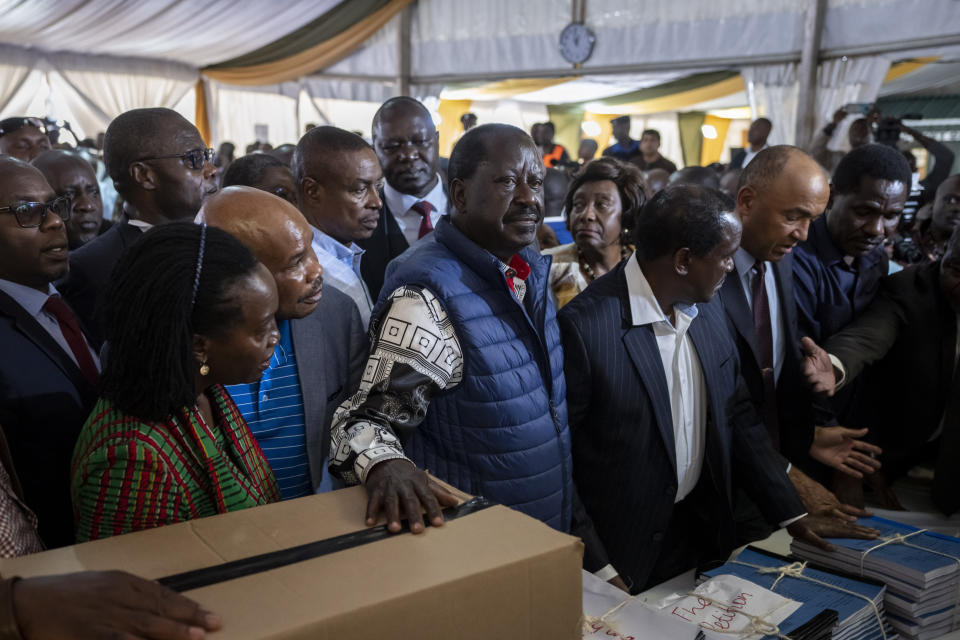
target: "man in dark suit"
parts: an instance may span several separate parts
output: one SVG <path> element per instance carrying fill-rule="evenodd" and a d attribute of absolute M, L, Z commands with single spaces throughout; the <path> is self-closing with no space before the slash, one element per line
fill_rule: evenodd
<path fill-rule="evenodd" d="M 559 313 L 564 344 L 575 480 L 578 492 L 612 564 L 601 577 L 619 574 L 637 592 L 668 579 L 709 559 L 722 559 L 736 544 L 733 504 L 734 475 L 748 488 L 771 526 L 788 526 L 791 533 L 827 547 L 817 534 L 835 535 L 837 527 L 820 517 L 808 517 L 756 413 L 740 373 L 739 357 L 719 302 L 711 301 L 733 266 L 733 256 L 739 246 L 741 226 L 731 204 L 715 191 L 685 184 L 664 189 L 646 206 L 635 230 L 636 254 L 587 288 Z"/>
<path fill-rule="evenodd" d="M 447 213 L 447 197 L 439 172 L 438 133 L 428 110 L 418 101 L 405 95 L 387 100 L 375 114 L 372 126 L 373 145 L 384 172 L 383 205 L 378 226 L 371 237 L 356 243 L 366 251 L 361 266 L 361 272 L 373 300 L 378 299 L 387 264 L 419 239 L 430 233 L 440 218 Z"/>
<path fill-rule="evenodd" d="M 774 445 L 791 462 L 790 475 L 809 512 L 830 511 L 851 520 L 862 511 L 839 503 L 835 496 L 803 473 L 796 465 L 810 465 L 809 450 L 814 437 L 813 394 L 804 381 L 802 367 L 805 361 L 798 332 L 796 305 L 793 290 L 793 248 L 807 237 L 810 223 L 824 213 L 829 200 L 829 179 L 825 172 L 812 158 L 796 147 L 781 145 L 762 150 L 740 175 L 736 208 L 743 222 L 741 245 L 734 256 L 734 270 L 718 292 L 739 354 L 744 380 Z M 753 505 L 741 494 L 738 508 L 741 542 L 763 538 L 770 533 Z M 829 362 L 820 357 L 816 365 L 829 369 Z"/>
<path fill-rule="evenodd" d="M 958 372 L 958 317 L 960 313 L 960 230 L 952 235 L 941 263 L 911 267 L 885 280 L 877 297 L 853 323 L 827 340 L 823 348 L 832 355 L 838 374 L 838 387 L 862 375 L 863 391 L 853 411 L 852 423 L 872 427 L 883 449 L 881 473 L 891 482 L 915 465 L 926 463 L 935 468 L 931 496 L 935 506 L 947 516 L 960 510 L 960 376 Z"/>
<path fill-rule="evenodd" d="M 124 218 L 108 231 L 73 254 L 70 260 L 70 276 L 59 286 L 64 295 L 97 338 L 102 336 L 96 313 L 98 299 L 120 254 L 146 230 L 153 226 L 173 220 L 192 219 L 199 209 L 204 198 L 217 190 L 217 168 L 212 164 L 213 152 L 206 147 L 196 127 L 173 110 L 161 108 L 131 110 L 120 115 L 109 124 L 104 141 L 104 161 L 118 193 L 124 199 Z"/>
<path fill-rule="evenodd" d="M 748 147 L 740 150 L 732 155 L 728 169 L 734 169 L 738 170 L 742 169 L 749 164 L 758 153 L 767 147 L 767 140 L 772 129 L 772 123 L 769 119 L 761 117 L 751 123 L 747 133 L 748 143 Z"/>
<path fill-rule="evenodd" d="M 280 297 L 276 320 L 282 338 L 267 370 L 257 382 L 227 387 L 273 468 L 284 499 L 294 498 L 333 488 L 327 468 L 332 417 L 338 405 L 357 389 L 367 356 L 368 343 L 358 309 L 349 296 L 331 287 L 323 289 L 322 269 L 311 246 L 312 228 L 296 207 L 278 197 L 252 187 L 227 187 L 205 203 L 197 219 L 228 231 L 242 241 L 274 275 Z"/>
<path fill-rule="evenodd" d="M 96 343 L 89 339 L 69 307 L 61 299 L 52 283 L 68 271 L 67 236 L 63 218 L 69 218 L 70 208 L 67 199 L 55 199 L 55 193 L 37 169 L 10 157 L 0 158 L 0 342 L 3 346 L 3 356 L 0 360 L 0 418 L 27 505 L 39 516 L 39 534 L 48 547 L 72 544 L 74 537 L 70 493 L 70 465 L 74 444 L 96 398 L 99 369 Z"/>

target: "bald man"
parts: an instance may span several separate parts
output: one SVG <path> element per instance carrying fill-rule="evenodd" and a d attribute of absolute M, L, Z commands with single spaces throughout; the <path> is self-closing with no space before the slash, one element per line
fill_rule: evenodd
<path fill-rule="evenodd" d="M 810 464 L 809 453 L 814 434 L 813 397 L 803 375 L 805 357 L 801 350 L 793 288 L 793 247 L 806 239 L 810 224 L 824 213 L 830 199 L 829 176 L 815 160 L 795 146 L 779 145 L 762 150 L 742 171 L 735 204 L 743 225 L 740 247 L 734 255 L 735 270 L 726 279 L 719 293 L 739 353 L 742 373 L 754 402 L 774 443 L 789 465 L 791 478 L 808 511 L 849 519 L 864 512 L 839 503 L 833 494 L 801 472 L 794 464 Z M 743 542 L 764 538 L 772 531 L 761 523 L 757 509 L 740 495 L 737 511 L 739 540 Z M 828 357 L 821 352 L 820 366 L 832 370 Z M 852 527 L 850 535 L 861 537 Z"/>
<path fill-rule="evenodd" d="M 103 206 L 99 186 L 93 166 L 81 155 L 72 151 L 56 149 L 42 154 L 32 161 L 32 165 L 39 169 L 58 196 L 66 196 L 71 199 L 72 207 L 70 218 L 66 223 L 70 251 L 76 250 L 111 228 L 111 222 L 103 220 Z"/>
<path fill-rule="evenodd" d="M 387 264 L 419 239 L 431 233 L 439 219 L 447 213 L 447 195 L 439 171 L 438 133 L 430 113 L 423 104 L 411 97 L 401 96 L 386 101 L 375 114 L 372 125 L 373 146 L 384 172 L 385 183 L 382 194 L 383 204 L 378 227 L 371 237 L 360 241 L 359 245 L 367 251 L 362 272 L 373 299 L 377 299 L 383 283 Z"/>
<path fill-rule="evenodd" d="M 280 297 L 276 321 L 281 338 L 268 368 L 258 382 L 227 387 L 272 467 L 284 500 L 333 489 L 326 463 L 330 439 L 329 428 L 335 408 L 357 389 L 369 346 L 359 314 L 349 297 L 333 288 L 323 289 L 322 269 L 311 246 L 313 230 L 302 214 L 286 200 L 252 187 L 234 186 L 223 189 L 204 204 L 196 220 L 224 229 L 242 241 L 273 274 Z"/>

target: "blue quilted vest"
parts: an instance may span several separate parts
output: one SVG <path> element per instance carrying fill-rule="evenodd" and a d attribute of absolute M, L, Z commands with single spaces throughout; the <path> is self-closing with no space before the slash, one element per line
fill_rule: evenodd
<path fill-rule="evenodd" d="M 559 530 L 569 531 L 572 495 L 571 448 L 567 417 L 562 347 L 554 302 L 548 292 L 549 259 L 528 248 L 519 254 L 532 267 L 527 282 L 527 305 L 520 304 L 511 292 L 499 268 L 498 260 L 466 237 L 444 217 L 435 227 L 436 242 L 424 243 L 390 269 L 372 318 L 377 322 L 391 293 L 402 285 L 419 285 L 437 296 L 448 315 L 461 346 L 464 359 L 464 377 L 458 385 L 433 397 L 423 422 L 404 446 L 405 453 L 420 467 L 464 491 L 483 496 L 527 514 Z"/>

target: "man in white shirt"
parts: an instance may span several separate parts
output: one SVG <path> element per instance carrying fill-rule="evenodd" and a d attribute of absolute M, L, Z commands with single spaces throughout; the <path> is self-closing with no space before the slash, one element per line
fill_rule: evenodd
<path fill-rule="evenodd" d="M 39 516 L 39 534 L 48 547 L 72 544 L 74 536 L 70 488 L 70 464 L 76 440 L 96 397 L 100 366 L 97 347 L 52 283 L 68 271 L 67 233 L 64 223 L 71 211 L 69 200 L 57 197 L 38 169 L 9 157 L 0 157 L 0 342 L 3 346 L 3 356 L 0 360 L 0 422 L 8 442 L 15 470 L 21 479 L 26 504 Z"/>
<path fill-rule="evenodd" d="M 769 119 L 761 117 L 751 123 L 747 133 L 748 143 L 747 147 L 734 154 L 729 165 L 729 169 L 743 169 L 754 159 L 759 152 L 768 147 L 767 140 L 772 129 L 772 123 Z"/>
<path fill-rule="evenodd" d="M 741 224 L 731 205 L 712 189 L 680 184 L 661 191 L 646 207 L 635 230 L 636 254 L 590 286 L 560 311 L 573 447 L 575 484 L 601 544 L 591 544 L 589 529 L 575 528 L 588 541 L 584 567 L 609 580 L 619 574 L 635 593 L 711 559 L 722 560 L 737 545 L 731 492 L 736 479 L 748 487 L 770 525 L 787 526 L 791 534 L 829 547 L 819 536 L 840 533 L 834 523 L 819 517 L 808 517 L 755 411 L 739 370 L 739 358 L 719 301 L 710 302 L 733 267 L 733 257 L 740 243 Z"/>
<path fill-rule="evenodd" d="M 371 146 L 358 135 L 333 126 L 322 126 L 311 129 L 301 139 L 294 154 L 292 168 L 297 189 L 299 208 L 313 228 L 312 246 L 323 269 L 325 283 L 347 294 L 356 304 L 365 328 L 369 324 L 372 307 L 371 295 L 361 275 L 361 260 L 366 252 L 357 242 L 369 238 L 377 229 L 382 201 L 379 194 L 383 176 L 377 157 Z"/>
<path fill-rule="evenodd" d="M 359 243 L 367 252 L 364 262 L 363 276 L 374 299 L 378 298 L 387 264 L 420 239 L 430 234 L 441 217 L 447 213 L 447 195 L 439 173 L 438 133 L 430 114 L 424 105 L 413 98 L 402 96 L 387 100 L 375 114 L 372 125 L 373 144 L 384 173 L 383 207 L 378 228 L 372 237 Z"/>

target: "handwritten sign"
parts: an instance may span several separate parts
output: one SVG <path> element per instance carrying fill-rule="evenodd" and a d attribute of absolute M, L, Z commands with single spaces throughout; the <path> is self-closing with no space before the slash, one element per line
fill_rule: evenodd
<path fill-rule="evenodd" d="M 733 575 L 719 575 L 703 583 L 690 594 L 673 594 L 653 606 L 659 613 L 701 628 L 709 638 L 711 632 L 723 634 L 738 633 L 741 640 L 753 640 L 761 638 L 764 634 L 752 632 L 754 620 L 760 620 L 773 625 L 780 623 L 800 607 L 801 603 L 788 599 L 748 581 Z"/>

